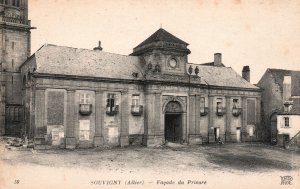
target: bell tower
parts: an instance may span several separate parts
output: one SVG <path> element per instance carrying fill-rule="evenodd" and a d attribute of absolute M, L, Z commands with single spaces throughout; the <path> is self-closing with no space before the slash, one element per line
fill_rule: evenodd
<path fill-rule="evenodd" d="M 130 55 L 137 56 L 142 56 L 146 62 L 148 68 L 154 72 L 163 74 L 182 75 L 186 74 L 186 65 L 188 61 L 188 54 L 190 54 L 190 50 L 187 47 L 189 44 L 183 41 L 165 30 L 161 28 L 132 50 L 134 52 Z"/>
<path fill-rule="evenodd" d="M 17 135 L 21 134 L 22 127 L 21 123 L 23 122 L 24 117 L 22 101 L 22 80 L 20 74 L 19 68 L 24 61 L 30 56 L 31 36 L 30 31 L 31 27 L 28 18 L 28 0 L 0 0 L 0 135 L 8 134 Z"/>

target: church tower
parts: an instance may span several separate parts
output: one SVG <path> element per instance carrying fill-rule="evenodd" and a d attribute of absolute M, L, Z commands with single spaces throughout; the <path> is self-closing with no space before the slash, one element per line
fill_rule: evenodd
<path fill-rule="evenodd" d="M 30 55 L 30 39 L 31 41 L 30 31 L 31 27 L 28 18 L 28 0 L 0 0 L 0 135 L 20 135 L 22 131 L 22 124 L 24 120 L 24 114 L 22 102 L 22 81 L 19 70 L 20 66 Z"/>

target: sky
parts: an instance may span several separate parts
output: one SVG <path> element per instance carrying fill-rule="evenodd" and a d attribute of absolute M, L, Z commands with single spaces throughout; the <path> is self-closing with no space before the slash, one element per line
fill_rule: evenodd
<path fill-rule="evenodd" d="M 187 46 L 191 51 L 189 58 L 190 63 L 201 63 L 212 62 L 214 53 L 222 53 L 222 59 L 224 64 L 240 74 L 244 65 L 249 65 L 251 72 L 251 83 L 256 84 L 268 68 L 300 70 L 300 0 L 294 0 L 188 0 L 115 0 L 111 1 L 99 0 L 29 0 L 29 18 L 36 29 L 32 30 L 32 54 L 45 43 L 78 48 L 93 49 L 101 39 L 103 51 L 126 55 L 131 53 L 132 49 L 161 27 L 191 45 Z"/>

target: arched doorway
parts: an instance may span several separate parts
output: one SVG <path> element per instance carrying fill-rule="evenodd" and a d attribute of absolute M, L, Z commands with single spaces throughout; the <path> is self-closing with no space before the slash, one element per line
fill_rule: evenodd
<path fill-rule="evenodd" d="M 183 115 L 182 117 L 183 112 L 182 108 L 179 102 L 175 101 L 171 101 L 170 103 L 169 101 L 165 108 L 165 140 L 169 142 L 179 143 L 182 142 L 183 136 L 183 131 L 182 127 L 183 119 Z"/>

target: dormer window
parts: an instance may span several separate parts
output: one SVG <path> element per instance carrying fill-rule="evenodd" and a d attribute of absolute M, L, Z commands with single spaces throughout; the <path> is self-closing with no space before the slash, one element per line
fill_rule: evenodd
<path fill-rule="evenodd" d="M 284 104 L 284 112 L 288 113 L 289 111 L 290 113 L 291 108 L 292 110 L 293 102 L 291 101 L 286 101 Z"/>
<path fill-rule="evenodd" d="M 107 104 L 106 109 L 107 107 L 106 111 L 107 115 L 112 116 L 118 113 L 118 109 L 119 107 L 120 106 L 116 105 L 116 94 L 110 93 L 107 96 Z"/>

